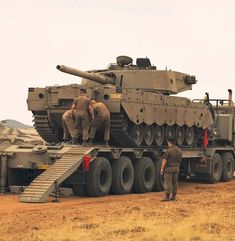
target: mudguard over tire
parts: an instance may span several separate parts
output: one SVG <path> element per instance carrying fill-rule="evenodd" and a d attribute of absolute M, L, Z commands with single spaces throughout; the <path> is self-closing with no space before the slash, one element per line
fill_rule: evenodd
<path fill-rule="evenodd" d="M 136 193 L 143 193 L 150 192 L 152 191 L 155 180 L 155 170 L 153 162 L 149 157 L 143 157 L 137 161 L 136 162 L 134 166 L 135 177 L 134 178 L 134 189 Z"/>
<path fill-rule="evenodd" d="M 222 162 L 223 160 L 222 167 L 222 175 L 221 180 L 224 181 L 230 181 L 232 179 L 234 171 L 234 158 L 233 154 L 229 152 L 226 152 L 222 154 Z"/>
<path fill-rule="evenodd" d="M 86 186 L 88 194 L 95 197 L 104 196 L 108 194 L 111 186 L 112 180 L 112 170 L 109 162 L 106 158 L 102 157 L 98 157 L 92 162 L 91 163 L 89 172 L 87 172 Z"/>
<path fill-rule="evenodd" d="M 134 179 L 134 169 L 131 161 L 129 158 L 125 156 L 121 156 L 119 159 L 112 162 L 112 184 L 111 189 L 114 194 L 126 194 L 130 193 L 131 190 L 133 185 Z"/>
<path fill-rule="evenodd" d="M 221 156 L 217 153 L 216 152 L 212 158 L 211 163 L 210 173 L 208 174 L 207 175 L 207 181 L 210 183 L 215 183 L 220 181 L 222 174 L 222 160 Z"/>

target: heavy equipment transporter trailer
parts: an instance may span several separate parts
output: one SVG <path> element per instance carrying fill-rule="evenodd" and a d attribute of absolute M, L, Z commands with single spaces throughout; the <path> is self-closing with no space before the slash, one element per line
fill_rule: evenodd
<path fill-rule="evenodd" d="M 19 193 L 19 201 L 39 203 L 47 201 L 49 195 L 54 192 L 56 196 L 63 187 L 73 191 L 74 195 L 100 196 L 104 196 L 111 193 L 115 194 L 142 193 L 164 190 L 163 179 L 160 173 L 160 170 L 164 148 L 125 148 L 113 147 L 107 148 L 103 146 L 83 147 L 76 145 L 42 146 L 12 145 L 1 149 L 0 152 L 0 193 L 8 192 Z M 235 153 L 234 148 L 227 146 L 211 146 L 206 148 L 198 148 L 182 147 L 183 158 L 180 170 L 180 178 L 184 178 L 193 176 L 211 183 L 215 183 L 221 181 L 230 181 L 234 175 L 235 157 Z"/>

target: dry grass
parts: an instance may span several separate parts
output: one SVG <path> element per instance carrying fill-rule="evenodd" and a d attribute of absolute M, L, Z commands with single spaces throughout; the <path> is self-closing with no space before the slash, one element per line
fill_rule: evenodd
<path fill-rule="evenodd" d="M 11 195 L 0 196 L 0 241 L 75 241 L 80 240 L 85 241 L 94 240 L 103 241 L 110 240 L 115 241 L 119 240 L 152 241 L 235 241 L 235 179 L 234 181 L 214 185 L 191 183 L 181 183 L 178 201 L 166 203 L 159 202 L 164 193 L 151 193 L 139 195 L 109 196 L 101 198 L 62 198 L 60 203 L 53 203 L 49 202 L 41 205 L 33 204 L 23 204 L 18 202 L 17 196 Z"/>
<path fill-rule="evenodd" d="M 93 240 L 117 240 L 156 241 L 154 240 L 163 241 L 230 241 L 235 240 L 234 234 L 231 230 L 235 227 L 235 215 L 228 209 L 224 209 L 212 211 L 207 211 L 205 208 L 190 214 L 186 215 L 182 209 L 180 209 L 182 213 L 182 220 L 175 220 L 171 218 L 160 219 L 156 216 L 152 215 L 146 217 L 146 214 L 141 212 L 142 211 L 135 210 L 130 214 L 126 214 L 116 219 L 109 217 L 106 221 L 101 217 L 95 217 L 85 221 L 80 221 L 79 217 L 64 222 L 62 226 L 53 227 L 47 230 L 36 232 L 31 236 L 31 240 L 60 241 Z"/>

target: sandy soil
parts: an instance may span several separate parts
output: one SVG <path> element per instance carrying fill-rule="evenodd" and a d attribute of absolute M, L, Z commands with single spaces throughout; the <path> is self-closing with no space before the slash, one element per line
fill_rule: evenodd
<path fill-rule="evenodd" d="M 180 182 L 178 199 L 174 202 L 160 202 L 163 193 L 134 194 L 122 196 L 109 196 L 101 198 L 85 198 L 81 197 L 61 198 L 59 203 L 50 202 L 43 204 L 33 204 L 19 203 L 17 195 L 0 195 L 0 240 L 5 241 L 9 240 L 13 241 L 28 240 L 32 241 L 47 240 L 61 240 L 65 241 L 80 240 L 141 240 L 145 241 L 160 240 L 168 241 L 172 240 L 177 241 L 193 241 L 206 240 L 211 241 L 217 240 L 230 241 L 235 240 L 235 179 L 230 182 L 211 185 L 202 183 Z"/>

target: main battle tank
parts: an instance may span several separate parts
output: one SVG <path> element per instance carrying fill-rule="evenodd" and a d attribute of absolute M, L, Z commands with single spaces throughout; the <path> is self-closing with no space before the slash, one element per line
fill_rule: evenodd
<path fill-rule="evenodd" d="M 193 85 L 197 82 L 195 77 L 187 74 L 170 70 L 158 70 L 153 66 L 148 58 L 137 58 L 135 65 L 131 58 L 126 56 L 118 56 L 116 64 L 110 64 L 107 69 L 90 71 L 83 71 L 62 65 L 58 65 L 57 69 L 63 72 L 81 77 L 83 78 L 81 85 L 75 84 L 60 86 L 51 86 L 44 88 L 29 88 L 27 103 L 28 103 L 28 109 L 32 111 L 34 118 L 35 128 L 45 141 L 50 142 L 57 142 L 61 141 L 63 132 L 61 118 L 63 113 L 71 107 L 74 97 L 78 95 L 80 88 L 86 88 L 89 97 L 98 101 L 102 101 L 107 107 L 111 114 L 111 142 L 124 147 L 163 146 L 169 137 L 174 137 L 178 145 L 184 145 L 193 146 L 198 144 L 203 134 L 203 129 L 210 127 L 213 123 L 210 111 L 204 103 L 195 103 L 187 98 L 174 96 L 174 95 L 187 90 L 191 90 Z"/>

